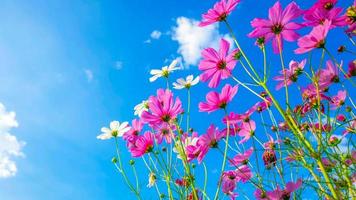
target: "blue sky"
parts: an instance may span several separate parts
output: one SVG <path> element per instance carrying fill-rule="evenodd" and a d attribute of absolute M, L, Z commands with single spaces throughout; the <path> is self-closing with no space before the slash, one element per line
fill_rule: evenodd
<path fill-rule="evenodd" d="M 112 141 L 100 141 L 96 139 L 102 126 L 106 126 L 111 120 L 130 121 L 133 117 L 133 107 L 151 94 L 155 93 L 155 89 L 164 86 L 164 81 L 158 81 L 152 84 L 148 82 L 150 68 L 159 68 L 176 57 L 180 57 L 178 42 L 172 39 L 178 17 L 200 20 L 200 15 L 213 5 L 215 1 L 198 0 L 161 1 L 155 0 L 107 1 L 69 0 L 57 1 L 35 0 L 22 1 L 18 0 L 1 0 L 0 5 L 0 72 L 1 76 L 0 93 L 0 102 L 4 104 L 7 110 L 16 112 L 16 119 L 19 124 L 17 128 L 11 129 L 11 134 L 27 144 L 21 149 L 25 156 L 15 158 L 18 172 L 15 176 L 0 180 L 0 199 L 9 200 L 66 199 L 117 199 L 128 191 L 110 161 L 115 152 Z M 247 39 L 246 34 L 252 30 L 248 22 L 256 16 L 267 17 L 267 8 L 275 2 L 244 0 L 231 17 L 233 27 L 240 31 L 236 33 L 247 52 L 257 50 L 253 45 L 253 40 Z M 246 109 L 238 105 L 251 104 L 251 94 L 241 89 L 241 96 L 234 105 L 239 112 Z M 227 33 L 223 26 L 207 33 L 209 42 L 215 43 L 217 37 Z M 208 90 L 204 83 L 196 88 L 201 92 L 194 94 L 193 106 L 204 99 L 204 95 Z M 186 65 L 186 69 L 179 72 L 174 78 L 198 73 L 195 65 Z M 209 126 L 193 119 L 196 123 L 197 130 L 203 131 Z M 161 32 L 160 38 L 153 38 L 149 35 L 155 30 Z M 212 121 L 217 119 L 215 115 L 198 114 Z M 286 49 L 294 49 L 296 44 L 286 43 Z M 300 4 L 304 9 L 312 3 L 308 2 Z M 286 61 L 292 59 L 294 55 L 287 55 Z M 271 62 L 279 60 L 276 56 L 271 58 Z M 350 0 L 340 5 L 351 4 Z M 285 7 L 287 1 L 281 1 Z"/>

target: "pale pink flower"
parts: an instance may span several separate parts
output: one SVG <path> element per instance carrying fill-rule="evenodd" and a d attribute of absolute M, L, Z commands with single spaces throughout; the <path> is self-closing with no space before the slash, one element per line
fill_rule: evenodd
<path fill-rule="evenodd" d="M 149 99 L 149 111 L 143 111 L 142 116 L 141 114 L 141 119 L 144 123 L 148 123 L 153 126 L 158 126 L 163 123 L 171 123 L 173 119 L 174 120 L 176 119 L 177 115 L 183 112 L 182 106 L 179 97 L 177 97 L 174 102 L 172 91 L 168 90 L 158 89 L 157 92 L 157 96 L 151 96 Z"/>
<path fill-rule="evenodd" d="M 216 128 L 213 124 L 209 126 L 206 133 L 200 136 L 198 140 L 198 144 L 200 148 L 200 151 L 197 159 L 200 164 L 201 162 L 211 147 L 212 148 L 217 148 L 219 140 L 223 137 L 223 135 L 221 131 L 219 131 L 217 127 Z"/>
<path fill-rule="evenodd" d="M 297 54 L 302 54 L 310 51 L 316 48 L 323 48 L 325 44 L 325 39 L 330 29 L 330 21 L 325 21 L 324 24 L 316 26 L 312 30 L 309 34 L 302 37 L 298 39 L 298 44 L 299 48 L 293 51 Z"/>
<path fill-rule="evenodd" d="M 199 24 L 200 27 L 206 26 L 212 24 L 216 22 L 224 21 L 227 17 L 233 10 L 238 4 L 241 1 L 239 0 L 222 0 L 218 2 L 217 2 L 212 9 L 209 9 L 208 12 L 202 15 L 203 20 Z"/>
<path fill-rule="evenodd" d="M 331 99 L 331 105 L 334 106 L 330 109 L 335 109 L 341 107 L 343 105 L 344 105 L 346 97 L 347 92 L 345 90 L 343 91 L 338 91 L 337 95 L 333 96 Z"/>
<path fill-rule="evenodd" d="M 233 166 L 237 166 L 241 164 L 245 165 L 247 164 L 249 159 L 253 152 L 253 148 L 251 146 L 251 148 L 247 150 L 243 153 L 241 153 L 235 156 L 234 158 L 230 159 L 230 162 Z"/>
<path fill-rule="evenodd" d="M 154 144 L 154 136 L 150 131 L 146 131 L 143 135 L 138 136 L 137 140 L 135 141 L 135 145 L 130 148 L 131 155 L 134 157 L 140 157 L 147 153 L 151 152 L 153 150 Z"/>
<path fill-rule="evenodd" d="M 269 193 L 268 196 L 270 200 L 274 200 L 289 199 L 291 195 L 291 193 L 297 190 L 302 184 L 302 180 L 300 179 L 298 179 L 297 182 L 289 182 L 286 184 L 286 188 L 283 190 L 280 189 L 278 185 L 277 189 Z"/>
<path fill-rule="evenodd" d="M 226 117 L 223 118 L 223 121 L 226 125 L 227 120 L 229 120 L 229 124 L 236 124 L 242 122 L 248 122 L 250 120 L 250 116 L 256 111 L 256 107 L 254 106 L 253 106 L 244 113 L 242 114 L 240 114 L 232 112 Z"/>
<path fill-rule="evenodd" d="M 238 167 L 235 171 L 236 171 L 236 175 L 239 181 L 243 182 L 244 183 L 245 183 L 252 178 L 253 175 L 252 174 L 251 169 L 247 166 L 249 165 L 242 165 Z"/>
<path fill-rule="evenodd" d="M 276 85 L 276 90 L 278 90 L 287 85 L 288 86 L 297 81 L 298 77 L 304 68 L 304 67 L 306 63 L 306 59 L 304 59 L 304 60 L 299 63 L 299 62 L 292 60 L 289 64 L 289 69 L 286 69 L 282 70 L 278 73 L 282 74 L 273 78 L 273 79 L 280 82 Z"/>
<path fill-rule="evenodd" d="M 356 120 L 351 121 L 353 122 L 347 123 L 350 125 L 348 126 L 347 126 L 345 131 L 343 131 L 343 135 L 346 135 L 350 133 L 356 133 Z"/>
<path fill-rule="evenodd" d="M 222 88 L 222 89 L 220 94 L 216 92 L 209 92 L 206 96 L 206 101 L 208 102 L 200 102 L 199 105 L 199 111 L 202 112 L 206 112 L 210 113 L 217 110 L 221 109 L 225 109 L 227 105 L 233 98 L 236 94 L 238 90 L 238 86 L 237 85 L 233 87 L 231 85 L 227 84 Z"/>
<path fill-rule="evenodd" d="M 271 150 L 275 149 L 276 144 L 282 143 L 281 142 L 281 140 L 274 140 L 272 136 L 268 134 L 267 133 L 267 138 L 268 136 L 269 140 L 263 144 L 265 149 L 267 149 Z"/>
<path fill-rule="evenodd" d="M 230 171 L 225 171 L 222 175 L 222 189 L 223 193 L 229 196 L 231 200 L 233 200 L 239 195 L 233 191 L 236 189 L 237 182 L 239 179 L 237 176 L 237 175 L 236 171 L 232 170 Z"/>
<path fill-rule="evenodd" d="M 264 97 L 266 98 L 262 101 L 256 103 L 252 108 L 252 109 L 257 111 L 258 112 L 262 112 L 267 109 L 272 105 L 272 99 L 269 97 Z"/>
<path fill-rule="evenodd" d="M 296 41 L 300 37 L 299 33 L 294 32 L 302 27 L 302 25 L 295 22 L 290 21 L 298 17 L 302 14 L 302 11 L 296 3 L 292 1 L 283 11 L 281 5 L 278 0 L 269 10 L 269 14 L 268 19 L 255 18 L 251 23 L 252 27 L 256 28 L 247 36 L 255 38 L 264 38 L 265 43 L 266 42 L 272 39 L 272 46 L 275 53 L 279 53 L 283 48 L 283 39 L 287 41 Z M 280 44 L 281 49 L 278 48 Z"/>
<path fill-rule="evenodd" d="M 161 144 L 163 140 L 163 139 L 169 144 L 171 143 L 174 136 L 173 131 L 177 128 L 174 126 L 170 126 L 170 125 L 166 123 L 162 123 L 161 125 L 157 126 L 154 127 L 155 133 L 155 137 L 158 144 Z"/>
<path fill-rule="evenodd" d="M 255 198 L 258 200 L 269 200 L 267 193 L 268 192 L 263 191 L 260 189 L 256 189 L 254 193 Z"/>
<path fill-rule="evenodd" d="M 207 48 L 202 51 L 202 55 L 203 59 L 199 64 L 199 70 L 204 71 L 200 76 L 201 81 L 205 82 L 210 80 L 208 86 L 212 88 L 216 88 L 222 79 L 227 79 L 231 74 L 231 72 L 234 68 L 237 62 L 237 61 L 234 57 L 237 51 L 237 49 L 229 54 L 229 50 L 230 46 L 229 42 L 224 39 L 221 39 L 219 52 L 212 48 Z"/>
<path fill-rule="evenodd" d="M 333 63 L 330 59 L 326 63 L 326 68 L 319 71 L 317 73 L 319 83 L 319 87 L 321 91 L 322 90 L 328 88 L 332 83 L 336 83 L 339 82 L 339 74 L 338 69 Z M 341 68 L 342 64 L 342 62 L 340 65 Z"/>
<path fill-rule="evenodd" d="M 135 119 L 133 119 L 131 124 L 132 124 L 129 131 L 123 134 L 123 139 L 127 141 L 127 145 L 130 146 L 135 143 L 136 140 L 139 134 L 142 130 L 144 125 L 141 120 Z"/>
<path fill-rule="evenodd" d="M 242 125 L 241 129 L 238 134 L 239 136 L 243 137 L 243 139 L 239 141 L 239 144 L 243 143 L 249 140 L 254 134 L 255 128 L 256 130 L 256 125 L 254 121 L 252 120 L 250 120 L 247 122 L 242 123 Z"/>

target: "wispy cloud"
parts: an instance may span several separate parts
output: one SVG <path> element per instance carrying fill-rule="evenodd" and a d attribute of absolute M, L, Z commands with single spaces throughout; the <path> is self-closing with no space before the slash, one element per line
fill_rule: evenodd
<path fill-rule="evenodd" d="M 25 143 L 17 140 L 15 136 L 9 133 L 10 130 L 15 127 L 18 127 L 18 123 L 15 118 L 16 115 L 15 112 L 7 112 L 5 106 L 0 102 L 0 178 L 5 178 L 15 176 L 17 172 L 17 167 L 15 161 L 13 160 L 15 157 L 24 156 L 23 152 L 21 151 Z"/>
<path fill-rule="evenodd" d="M 123 67 L 123 62 L 121 61 L 116 61 L 115 64 L 114 68 L 117 70 L 121 70 Z"/>
<path fill-rule="evenodd" d="M 150 36 L 151 37 L 143 42 L 147 44 L 148 44 L 152 42 L 152 40 L 157 40 L 162 36 L 162 32 L 158 30 L 155 30 L 151 32 Z"/>
<path fill-rule="evenodd" d="M 160 31 L 156 30 L 154 30 L 150 35 L 151 38 L 154 39 L 159 39 L 161 37 L 162 33 Z"/>
<path fill-rule="evenodd" d="M 199 60 L 201 57 L 201 53 L 202 49 L 209 47 L 217 48 L 219 45 L 220 38 L 224 38 L 228 40 L 232 45 L 232 38 L 227 35 L 220 34 L 218 28 L 218 24 L 211 25 L 203 28 L 198 26 L 198 21 L 184 17 L 178 17 L 176 21 L 176 25 L 172 29 L 172 40 L 177 41 L 179 45 L 179 47 L 177 51 L 183 58 L 185 65 L 197 65 Z"/>
<path fill-rule="evenodd" d="M 84 72 L 86 76 L 88 82 L 91 82 L 93 80 L 94 76 L 93 71 L 89 69 L 84 69 Z"/>

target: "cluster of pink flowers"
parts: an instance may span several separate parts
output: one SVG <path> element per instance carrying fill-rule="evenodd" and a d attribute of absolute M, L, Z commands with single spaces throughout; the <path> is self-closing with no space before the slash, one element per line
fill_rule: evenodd
<path fill-rule="evenodd" d="M 139 116 L 129 124 L 115 121 L 110 124 L 110 128 L 103 128 L 99 139 L 105 139 L 122 137 L 131 156 L 135 158 L 142 158 L 150 173 L 149 187 L 158 186 L 155 181 L 159 179 L 166 183 L 168 199 L 174 199 L 174 190 L 179 198 L 192 199 L 205 199 L 208 194 L 195 184 L 201 179 L 195 177 L 195 170 L 204 168 L 207 175 L 205 163 L 209 155 L 220 155 L 222 167 L 217 179 L 218 186 L 214 199 L 219 199 L 220 190 L 232 200 L 240 195 L 238 184 L 248 184 L 254 188 L 253 196 L 257 199 L 282 200 L 295 198 L 299 190 L 306 188 L 310 191 L 316 191 L 313 197 L 319 196 L 325 199 L 346 199 L 356 195 L 354 186 L 356 182 L 356 153 L 352 136 L 356 133 L 355 104 L 353 103 L 356 71 L 356 60 L 350 60 L 346 71 L 342 61 L 333 56 L 326 41 L 330 32 L 343 28 L 346 37 L 356 46 L 352 37 L 356 35 L 356 1 L 345 11 L 337 5 L 337 0 L 318 0 L 308 9 L 303 9 L 294 2 L 289 3 L 284 9 L 278 0 L 268 11 L 268 19 L 256 18 L 251 21 L 252 30 L 247 37 L 258 39 L 256 43 L 260 48 L 264 63 L 263 70 L 255 68 L 235 37 L 228 22 L 228 17 L 241 0 L 221 0 L 202 16 L 201 27 L 220 22 L 226 23 L 237 48 L 231 49 L 232 44 L 221 38 L 219 49 L 207 47 L 201 51 L 202 58 L 198 66 L 201 73 L 194 79 L 193 75 L 178 79 L 173 88 L 187 90 L 187 105 L 183 105 L 180 97 L 174 97 L 168 81 L 173 71 L 178 70 L 178 61 L 174 60 L 171 65 L 160 70 L 151 70 L 151 83 L 159 78 L 166 79 L 167 88 L 157 90 L 156 94 L 135 107 L 135 115 Z M 191 119 L 191 89 L 200 81 L 207 83 L 209 90 L 204 98 L 193 96 L 200 101 L 196 106 L 204 117 Z M 271 40 L 273 52 L 279 54 L 280 62 L 271 64 L 274 82 L 268 82 L 267 61 L 265 44 Z M 288 68 L 284 67 L 284 41 L 293 42 L 297 47 L 293 52 Z M 247 83 L 239 81 L 242 75 L 234 76 L 235 70 L 240 64 L 254 83 Z M 248 99 L 249 105 L 242 104 L 244 89 L 260 99 L 256 100 Z M 319 63 L 311 59 L 312 53 L 317 49 L 322 50 Z M 338 54 L 345 53 L 356 55 L 351 49 L 342 45 L 338 49 Z M 140 198 L 139 188 L 134 188 L 132 184 L 128 184 L 131 190 Z M 199 127 L 191 122 L 206 126 L 204 133 L 198 134 Z M 217 115 L 224 114 L 215 120 L 210 119 L 205 115 Z M 120 163 L 119 170 L 128 182 L 127 177 Z M 305 36 L 297 32 L 306 28 L 308 32 Z M 275 91 L 270 90 L 270 84 L 276 84 Z M 239 102 L 238 106 L 233 106 L 233 100 Z M 266 175 L 273 172 L 273 179 Z M 156 187 L 161 199 L 164 197 Z M 283 89 L 286 93 L 283 99 L 284 93 L 278 92 Z M 173 152 L 178 159 L 174 160 Z M 253 59 L 259 59 L 255 54 Z M 244 112 L 237 112 L 242 108 Z M 219 92 L 214 90 L 220 87 Z"/>

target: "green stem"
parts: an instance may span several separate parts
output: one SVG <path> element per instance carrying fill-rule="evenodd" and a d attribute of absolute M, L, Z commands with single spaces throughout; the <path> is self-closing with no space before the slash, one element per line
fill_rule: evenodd
<path fill-rule="evenodd" d="M 282 66 L 282 70 L 284 77 L 285 94 L 286 98 L 286 103 L 288 109 L 289 106 L 289 96 L 287 82 L 287 74 L 285 70 L 285 66 L 283 57 L 282 53 L 282 49 L 281 45 L 280 36 L 278 36 L 277 39 L 278 46 L 279 50 L 279 54 L 280 60 Z"/>
<path fill-rule="evenodd" d="M 228 145 L 230 132 L 228 116 L 226 111 L 225 109 L 225 114 L 227 121 L 226 119 L 227 132 L 225 144 L 225 147 L 223 159 L 221 170 L 219 176 L 219 180 L 217 188 L 215 195 L 214 200 L 217 200 L 219 195 L 220 189 L 221 183 L 222 185 L 221 177 L 225 169 L 226 161 L 227 157 Z"/>
<path fill-rule="evenodd" d="M 126 174 L 123 168 L 121 158 L 119 151 L 118 142 L 116 136 L 115 139 L 115 143 L 116 147 L 117 159 L 119 163 L 119 167 L 117 167 L 118 171 L 121 173 L 126 183 L 132 192 L 136 195 L 137 199 L 141 200 L 141 197 L 138 191 L 133 187 Z"/>

